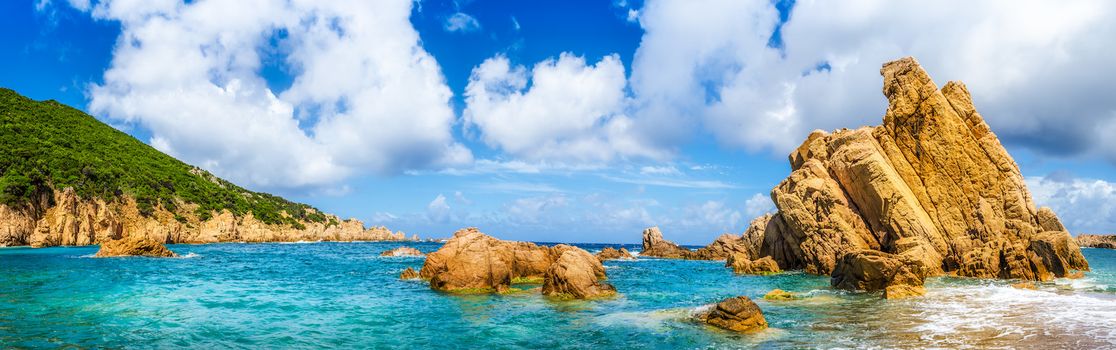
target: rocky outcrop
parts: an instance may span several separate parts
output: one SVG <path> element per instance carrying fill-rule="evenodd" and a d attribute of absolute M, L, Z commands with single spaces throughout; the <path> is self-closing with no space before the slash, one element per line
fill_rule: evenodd
<path fill-rule="evenodd" d="M 693 256 L 693 251 L 681 247 L 674 243 L 663 238 L 663 235 L 658 227 L 652 227 L 644 230 L 642 236 L 642 249 L 640 256 L 664 258 L 685 259 Z"/>
<path fill-rule="evenodd" d="M 600 261 L 613 260 L 619 259 L 622 260 L 634 260 L 635 258 L 629 251 L 622 247 L 618 250 L 614 248 L 610 247 L 606 247 L 599 252 L 595 255 Z"/>
<path fill-rule="evenodd" d="M 413 269 L 414 268 L 408 267 L 403 271 L 401 272 L 400 277 L 401 280 L 405 280 L 416 279 L 420 278 L 420 274 Z"/>
<path fill-rule="evenodd" d="M 120 239 L 112 240 L 102 243 L 95 257 L 116 257 L 135 256 L 158 257 L 174 257 L 178 255 L 166 248 L 163 244 L 142 236 L 129 236 Z"/>
<path fill-rule="evenodd" d="M 177 215 L 158 206 L 151 215 L 141 215 L 136 201 L 125 194 L 110 203 L 99 198 L 81 199 L 72 188 L 64 188 L 23 208 L 15 208 L 0 204 L 0 246 L 30 245 L 35 247 L 56 246 L 76 246 L 98 244 L 124 237 L 144 237 L 161 243 L 271 242 L 322 241 L 402 241 L 407 238 L 403 232 L 393 232 L 383 227 L 365 228 L 361 221 L 355 219 L 343 220 L 329 214 L 325 222 L 300 222 L 301 227 L 267 224 L 257 219 L 250 213 L 238 217 L 227 211 L 217 212 L 205 221 L 192 214 L 195 206 L 181 202 L 177 204 L 186 215 Z"/>
<path fill-rule="evenodd" d="M 750 254 L 747 246 L 741 235 L 725 233 L 720 236 L 711 243 L 705 247 L 698 249 L 688 258 L 698 260 L 723 260 L 738 254 Z"/>
<path fill-rule="evenodd" d="M 555 253 L 560 252 L 556 261 L 550 266 L 545 275 L 542 290 L 543 295 L 564 299 L 591 299 L 612 296 L 616 294 L 616 289 L 608 283 L 601 282 L 607 277 L 603 267 L 598 259 L 584 250 L 570 246 L 560 245 L 554 248 Z"/>
<path fill-rule="evenodd" d="M 754 238 L 756 237 L 730 234 L 723 234 L 707 246 L 694 250 L 683 248 L 672 242 L 663 238 L 662 233 L 658 227 L 651 227 L 643 231 L 643 248 L 639 255 L 661 258 L 700 260 L 723 260 L 735 254 L 748 254 L 757 247 L 750 244 L 745 238 Z"/>
<path fill-rule="evenodd" d="M 1079 234 L 1075 239 L 1077 244 L 1082 247 L 1102 248 L 1109 249 L 1116 249 L 1116 235 L 1085 234 Z M 0 235 L 3 235 L 3 228 L 0 226 Z"/>
<path fill-rule="evenodd" d="M 423 253 L 417 249 L 409 247 L 404 246 L 382 252 L 379 256 L 386 257 L 390 257 L 413 256 L 423 256 Z"/>
<path fill-rule="evenodd" d="M 736 332 L 745 333 L 752 333 L 764 330 L 768 325 L 759 307 L 747 297 L 743 296 L 739 296 L 726 299 L 697 314 L 696 318 L 702 322 L 720 328 Z"/>
<path fill-rule="evenodd" d="M 551 247 L 540 246 L 527 242 L 503 241 L 484 234 L 475 228 L 468 228 L 457 231 L 438 251 L 428 254 L 420 273 L 421 277 L 430 281 L 430 287 L 435 290 L 462 293 L 499 293 L 508 291 L 513 281 L 543 281 L 544 293 L 578 298 L 588 298 L 601 296 L 609 290 L 615 291 L 611 286 L 601 280 L 606 277 L 605 270 L 598 259 L 582 249 L 562 244 Z M 594 276 L 592 280 L 584 277 L 588 275 Z"/>
<path fill-rule="evenodd" d="M 731 267 L 736 274 L 759 275 L 771 275 L 782 271 L 772 257 L 768 256 L 755 260 L 748 259 L 747 255 L 742 253 L 732 256 L 726 260 L 726 267 Z"/>
<path fill-rule="evenodd" d="M 831 285 L 838 289 L 873 291 L 885 291 L 884 297 L 890 299 L 900 297 L 920 295 L 925 293 L 923 286 L 927 271 L 920 261 L 905 255 L 891 254 L 875 250 L 861 250 L 845 254 L 835 267 L 831 279 Z"/>
<path fill-rule="evenodd" d="M 884 289 L 896 284 L 894 295 L 908 294 L 921 286 L 921 277 L 947 273 L 971 277 L 1041 280 L 1067 276 L 1089 268 L 1078 247 L 1053 212 L 1046 208 L 1036 208 L 1016 164 L 973 106 L 968 90 L 962 83 L 951 82 L 939 89 L 913 58 L 906 58 L 885 64 L 881 70 L 889 106 L 880 126 L 838 130 L 833 132 L 815 131 L 788 157 L 793 172 L 772 190 L 771 197 L 778 210 L 763 226 L 763 242 L 758 255 L 772 257 L 782 269 L 803 269 L 808 273 L 832 275 L 835 287 L 863 289 Z M 917 278 L 901 271 L 914 269 L 918 268 Z M 757 219 L 753 224 L 757 231 L 764 220 Z"/>

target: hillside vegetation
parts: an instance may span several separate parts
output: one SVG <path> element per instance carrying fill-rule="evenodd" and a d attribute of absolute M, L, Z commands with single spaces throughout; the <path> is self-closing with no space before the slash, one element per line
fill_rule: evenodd
<path fill-rule="evenodd" d="M 82 199 L 100 198 L 108 202 L 121 200 L 126 195 L 135 199 L 142 215 L 149 216 L 159 207 L 176 214 L 180 221 L 192 214 L 205 221 L 216 211 L 226 209 L 238 216 L 250 213 L 259 220 L 271 224 L 286 224 L 299 228 L 303 226 L 301 222 L 323 222 L 329 220 L 327 216 L 307 205 L 288 201 L 278 196 L 250 191 L 180 161 L 153 148 L 81 111 L 51 100 L 39 102 L 25 97 L 9 89 L 0 89 L 0 203 L 11 207 L 29 208 L 43 195 L 71 186 Z M 180 203 L 197 204 L 192 212 L 180 207 Z"/>

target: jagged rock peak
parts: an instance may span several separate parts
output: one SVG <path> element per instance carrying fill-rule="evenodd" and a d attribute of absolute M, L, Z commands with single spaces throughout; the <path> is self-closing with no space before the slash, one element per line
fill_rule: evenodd
<path fill-rule="evenodd" d="M 793 172 L 770 192 L 778 211 L 765 225 L 760 255 L 773 257 L 783 269 L 803 269 L 814 274 L 831 274 L 846 254 L 873 251 L 897 255 L 896 261 L 917 265 L 926 276 L 950 272 L 961 276 L 1042 280 L 1071 275 L 1074 270 L 1088 270 L 1088 264 L 1052 210 L 1035 206 L 1018 167 L 974 106 L 968 89 L 961 82 L 949 82 L 940 89 L 914 58 L 907 57 L 882 65 L 883 91 L 889 102 L 882 125 L 829 132 L 815 131 L 787 157 Z M 864 264 L 849 264 L 853 269 Z"/>

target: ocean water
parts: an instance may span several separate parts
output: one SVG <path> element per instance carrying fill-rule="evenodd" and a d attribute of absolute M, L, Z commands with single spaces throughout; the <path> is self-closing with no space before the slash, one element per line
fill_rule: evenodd
<path fill-rule="evenodd" d="M 401 348 L 465 348 L 488 349 L 543 348 L 658 349 L 755 348 L 1116 348 L 1116 250 L 1084 249 L 1093 269 L 1085 278 L 1041 284 L 1038 290 L 1014 289 L 1009 282 L 954 278 L 931 278 L 926 297 L 894 301 L 880 300 L 878 294 L 834 291 L 828 288 L 828 278 L 797 273 L 768 276 L 736 276 L 720 262 L 647 259 L 605 262 L 610 280 L 622 294 L 614 299 L 597 301 L 552 301 L 533 293 L 486 296 L 457 296 L 430 291 L 424 282 L 398 280 L 398 274 L 407 267 L 421 268 L 422 258 L 377 256 L 400 243 L 314 243 L 306 244 L 242 244 L 170 245 L 183 258 L 90 258 L 97 248 L 0 248 L 0 348 Z M 690 315 L 700 307 L 737 294 L 752 297 L 763 310 L 771 328 L 758 334 L 739 335 L 690 322 Z M 807 299 L 787 302 L 764 301 L 761 296 L 775 288 L 807 294 Z M 410 244 L 425 252 L 437 250 L 439 243 Z M 580 245 L 593 252 L 602 245 Z"/>

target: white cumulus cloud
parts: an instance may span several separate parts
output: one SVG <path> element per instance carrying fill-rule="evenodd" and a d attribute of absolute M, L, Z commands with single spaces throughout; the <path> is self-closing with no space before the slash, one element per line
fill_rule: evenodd
<path fill-rule="evenodd" d="M 623 66 L 616 55 L 606 56 L 594 65 L 588 65 L 584 58 L 563 52 L 557 59 L 546 60 L 537 64 L 530 70 L 523 66 L 513 66 L 505 56 L 498 56 L 488 59 L 474 69 L 465 92 L 467 107 L 464 112 L 465 122 L 479 131 L 481 139 L 488 145 L 523 158 L 533 160 L 547 159 L 580 163 L 606 162 L 634 157 L 661 158 L 667 154 L 659 149 L 650 147 L 633 132 L 634 122 L 626 113 L 628 104 L 625 92 L 626 80 Z"/>
<path fill-rule="evenodd" d="M 115 0 L 97 3 L 92 10 L 94 17 L 120 22 L 122 31 L 103 82 L 90 87 L 90 112 L 113 120 L 131 122 L 150 130 L 153 145 L 185 161 L 200 165 L 232 181 L 272 188 L 333 185 L 351 175 L 365 173 L 393 173 L 409 169 L 471 162 L 471 152 L 453 140 L 451 129 L 456 117 L 448 103 L 452 95 L 434 58 L 420 47 L 418 35 L 409 22 L 412 0 L 398 0 L 369 2 L 280 0 L 216 1 L 192 2 Z M 273 91 L 261 75 L 265 53 L 281 51 L 294 79 L 286 91 Z"/>
<path fill-rule="evenodd" d="M 967 84 L 980 111 L 1005 141 L 1056 154 L 1099 152 L 1116 159 L 1116 147 L 1100 147 L 1105 125 L 1116 125 L 1116 101 L 1104 95 L 1116 87 L 1115 48 L 1108 43 L 1116 36 L 1116 4 L 1104 1 L 1051 2 L 1035 1 L 959 1 L 907 2 L 863 0 L 849 2 L 797 1 L 779 38 L 772 38 L 779 16 L 771 1 L 652 0 L 641 10 L 640 21 L 646 32 L 634 60 L 631 85 L 641 106 L 639 120 L 661 120 L 648 126 L 666 126 L 665 134 L 689 124 L 700 124 L 723 144 L 754 150 L 769 149 L 783 155 L 812 130 L 878 124 L 886 107 L 878 71 L 882 63 L 913 54 L 939 83 L 960 79 Z"/>
<path fill-rule="evenodd" d="M 1072 234 L 1087 233 L 1116 233 L 1116 188 L 1116 184 L 1104 180 L 1094 179 L 1087 179 L 1059 176 L 1047 176 L 1043 177 L 1026 177 L 1026 182 L 1037 205 L 1050 207 L 1060 218 L 1063 223 Z"/>

